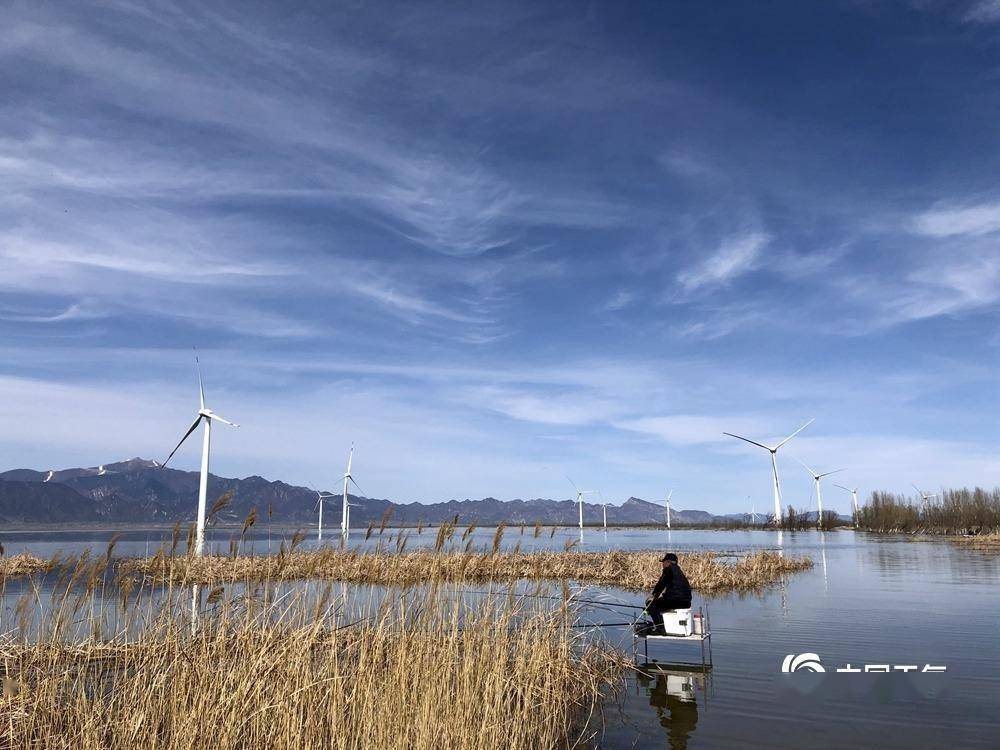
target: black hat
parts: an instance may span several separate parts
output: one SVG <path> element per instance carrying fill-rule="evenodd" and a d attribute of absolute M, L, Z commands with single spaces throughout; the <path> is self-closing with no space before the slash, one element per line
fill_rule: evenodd
<path fill-rule="evenodd" d="M 666 553 L 660 560 L 660 562 L 670 561 L 676 563 L 678 562 L 678 558 L 676 554 L 672 553 Z"/>

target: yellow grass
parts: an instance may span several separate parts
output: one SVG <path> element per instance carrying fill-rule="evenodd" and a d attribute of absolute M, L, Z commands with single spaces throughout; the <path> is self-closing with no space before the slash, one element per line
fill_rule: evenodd
<path fill-rule="evenodd" d="M 1000 551 L 1000 533 L 992 533 L 966 537 L 956 537 L 951 540 L 956 543 L 969 548 Z"/>
<path fill-rule="evenodd" d="M 0 578 L 20 576 L 46 571 L 50 569 L 54 566 L 55 562 L 51 560 L 47 561 L 27 553 L 22 553 L 9 557 L 4 557 L 0 558 Z"/>
<path fill-rule="evenodd" d="M 195 635 L 188 618 L 190 594 L 173 588 L 159 615 L 108 642 L 94 636 L 75 643 L 58 638 L 0 645 L 0 656 L 15 689 L 0 702 L 0 747 L 90 750 L 218 750 L 235 748 L 450 749 L 498 748 L 524 750 L 586 746 L 600 728 L 595 711 L 618 670 L 615 657 L 585 646 L 566 606 L 547 611 L 503 595 L 472 603 L 434 586 L 405 601 L 396 599 L 347 615 L 344 603 L 326 597 L 271 597 L 269 603 L 224 592 L 199 617 Z M 140 614 L 139 596 L 131 606 Z"/>
<path fill-rule="evenodd" d="M 516 552 L 416 551 L 390 554 L 328 549 L 268 556 L 158 556 L 123 561 L 120 569 L 161 581 L 212 583 L 230 581 L 316 579 L 368 584 L 399 585 L 444 581 L 467 582 L 510 582 L 518 580 L 565 580 L 637 590 L 651 589 L 660 574 L 659 552 Z M 763 551 L 735 557 L 710 552 L 680 553 L 680 564 L 694 589 L 702 592 L 753 591 L 777 582 L 783 575 L 811 567 L 812 560 Z"/>

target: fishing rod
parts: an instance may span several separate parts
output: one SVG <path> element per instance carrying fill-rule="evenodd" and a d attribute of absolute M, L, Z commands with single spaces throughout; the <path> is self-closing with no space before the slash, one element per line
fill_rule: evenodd
<path fill-rule="evenodd" d="M 513 594 L 517 597 L 568 601 L 591 604 L 608 607 L 614 607 L 634 609 L 646 611 L 646 607 L 642 606 L 588 599 L 574 598 L 566 599 L 566 597 L 524 593 Z M 470 594 L 487 595 L 500 595 L 502 592 L 492 591 L 465 591 L 464 593 Z"/>

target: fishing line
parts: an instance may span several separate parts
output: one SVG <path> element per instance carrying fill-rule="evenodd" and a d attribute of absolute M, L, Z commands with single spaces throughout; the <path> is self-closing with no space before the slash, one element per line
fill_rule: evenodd
<path fill-rule="evenodd" d="M 523 593 L 516 593 L 512 596 L 526 598 L 547 599 L 565 601 L 569 603 L 584 603 L 607 607 L 613 607 L 635 609 L 644 611 L 646 607 L 642 606 L 587 599 L 573 598 L 568 598 L 557 596 Z M 466 591 L 462 593 L 481 595 L 505 596 L 512 594 L 496 591 Z"/>

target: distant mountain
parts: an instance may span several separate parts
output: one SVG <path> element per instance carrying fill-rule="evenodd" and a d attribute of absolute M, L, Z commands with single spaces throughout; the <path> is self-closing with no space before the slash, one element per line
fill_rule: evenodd
<path fill-rule="evenodd" d="M 158 524 L 194 520 L 197 507 L 199 473 L 161 467 L 157 462 L 137 458 L 96 467 L 41 471 L 18 469 L 0 473 L 0 522 L 10 524 Z M 388 510 L 391 524 L 438 523 L 458 516 L 461 522 L 484 525 L 534 523 L 569 526 L 578 524 L 578 507 L 575 501 L 542 499 L 502 501 L 492 498 L 424 504 L 418 503 L 399 504 L 387 500 L 349 495 L 350 501 L 358 506 L 352 509 L 352 526 L 365 526 L 372 521 L 378 522 Z M 316 522 L 316 491 L 256 476 L 238 479 L 209 476 L 209 506 L 222 494 L 232 492 L 231 503 L 217 515 L 217 523 L 239 523 L 255 508 L 259 522 L 311 525 Z M 664 520 L 664 506 L 631 497 L 620 506 L 607 506 L 607 521 L 613 525 L 661 524 Z M 673 510 L 671 515 L 673 524 L 710 524 L 720 518 L 702 510 Z M 603 523 L 602 506 L 584 502 L 584 521 L 588 526 Z M 339 525 L 340 497 L 327 500 L 331 527 Z"/>

